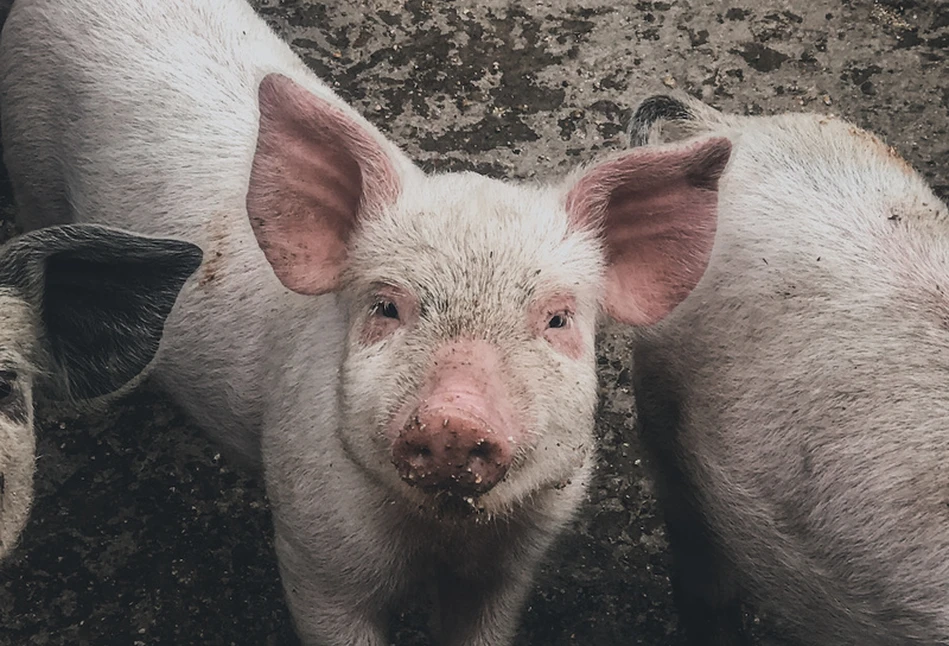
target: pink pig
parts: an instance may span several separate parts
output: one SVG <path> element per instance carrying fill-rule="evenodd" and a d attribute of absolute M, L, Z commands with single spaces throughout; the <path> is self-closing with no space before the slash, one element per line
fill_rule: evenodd
<path fill-rule="evenodd" d="M 221 442 L 261 466 L 273 507 L 275 539 L 286 597 L 304 644 L 379 646 L 386 644 L 390 614 L 409 600 L 431 599 L 435 639 L 445 645 L 509 645 L 538 561 L 583 500 L 595 457 L 595 327 L 601 308 L 618 321 L 640 325 L 660 320 L 688 294 L 704 273 L 716 226 L 717 180 L 731 153 L 723 137 L 626 152 L 550 186 L 509 183 L 470 173 L 425 174 L 314 75 L 242 0 L 155 2 L 151 0 L 17 0 L 0 41 L 0 110 L 7 159 L 24 225 L 33 228 L 64 221 L 97 221 L 151 234 L 181 235 L 204 248 L 206 260 L 171 312 L 154 374 L 187 412 Z"/>

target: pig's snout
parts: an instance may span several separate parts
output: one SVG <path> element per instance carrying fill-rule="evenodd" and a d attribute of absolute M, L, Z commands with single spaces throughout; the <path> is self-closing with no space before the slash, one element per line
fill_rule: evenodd
<path fill-rule="evenodd" d="M 423 406 L 414 413 L 400 432 L 393 446 L 393 461 L 402 479 L 410 485 L 429 490 L 444 491 L 461 495 L 479 495 L 487 492 L 501 481 L 511 465 L 512 443 L 504 434 L 504 429 L 495 427 L 481 416 L 472 411 L 450 406 L 436 407 Z"/>

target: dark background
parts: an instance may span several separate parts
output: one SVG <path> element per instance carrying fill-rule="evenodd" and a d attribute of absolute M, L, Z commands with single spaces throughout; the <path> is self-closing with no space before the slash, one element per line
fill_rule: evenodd
<path fill-rule="evenodd" d="M 751 114 L 806 110 L 840 114 L 881 135 L 929 179 L 943 199 L 949 198 L 949 4 L 944 0 L 797 0 L 581 1 L 477 2 L 268 0 L 254 5 L 317 73 L 428 169 L 474 169 L 494 176 L 547 178 L 624 143 L 622 133 L 636 101 L 672 86 L 684 88 L 725 110 Z M 161 395 L 146 387 L 103 412 L 78 415 L 44 413 L 38 432 L 38 501 L 21 545 L 0 568 L 0 644 L 295 644 L 280 587 L 272 548 L 269 510 L 259 483 L 232 467 Z M 669 556 L 645 461 L 634 431 L 627 338 L 619 327 L 600 334 L 599 357 L 602 393 L 598 432 L 602 445 L 599 474 L 580 517 L 547 561 L 523 618 L 520 645 L 682 644 L 669 589 Z M 396 636 L 397 645 L 415 646 L 427 643 L 410 615 Z M 12 233 L 9 187 L 1 182 L 2 238 Z"/>

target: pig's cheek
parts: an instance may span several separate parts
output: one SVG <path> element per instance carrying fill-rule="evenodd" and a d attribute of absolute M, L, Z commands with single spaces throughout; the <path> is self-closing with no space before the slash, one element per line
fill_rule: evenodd
<path fill-rule="evenodd" d="M 393 369 L 393 348 L 388 342 L 364 346 L 357 343 L 347 360 L 343 387 L 344 407 L 349 427 L 356 429 L 366 446 L 372 446 L 375 453 L 382 451 L 388 456 L 390 444 L 398 434 L 398 429 L 394 429 L 393 417 L 399 417 L 401 426 L 407 421 L 411 407 L 396 403 L 403 399 L 400 386 L 405 381 L 403 372 Z"/>
<path fill-rule="evenodd" d="M 35 443 L 32 428 L 32 419 L 28 417 L 25 424 L 12 423 L 0 417 L 0 556 L 15 544 L 16 539 L 26 522 L 33 498 L 33 462 L 35 454 Z"/>
<path fill-rule="evenodd" d="M 378 316 L 370 316 L 362 326 L 360 332 L 357 337 L 360 343 L 364 346 L 369 346 L 378 343 L 392 335 L 400 326 L 400 320 Z"/>
<path fill-rule="evenodd" d="M 586 345 L 580 329 L 575 323 L 571 323 L 568 327 L 562 328 L 549 328 L 544 331 L 542 335 L 547 342 L 557 351 L 574 360 L 578 360 L 583 357 Z"/>

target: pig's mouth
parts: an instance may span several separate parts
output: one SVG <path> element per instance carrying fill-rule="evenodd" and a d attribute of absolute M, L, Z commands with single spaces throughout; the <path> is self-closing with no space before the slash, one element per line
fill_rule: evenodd
<path fill-rule="evenodd" d="M 435 492 L 431 498 L 433 503 L 431 511 L 437 518 L 452 520 L 463 520 L 467 521 L 487 517 L 488 515 L 479 498 L 474 496 L 465 496 L 442 492 Z"/>
<path fill-rule="evenodd" d="M 465 527 L 501 522 L 508 517 L 512 509 L 501 501 L 496 495 L 472 496 L 459 495 L 442 491 L 427 493 L 419 491 L 423 495 L 414 497 L 414 507 L 419 516 L 442 526 L 454 526 L 463 531 Z"/>
<path fill-rule="evenodd" d="M 475 475 L 466 474 L 457 480 L 452 480 L 450 485 L 440 479 L 439 484 L 423 485 L 415 478 L 402 476 L 406 497 L 409 503 L 419 514 L 441 522 L 449 521 L 468 524 L 495 521 L 507 516 L 517 506 L 517 499 L 511 497 L 511 492 L 505 478 L 492 485 L 487 485 L 479 481 Z M 519 453 L 514 458 L 511 471 L 516 471 L 525 457 Z"/>
<path fill-rule="evenodd" d="M 409 440 L 404 440 L 396 444 L 393 449 L 392 462 L 404 482 L 432 496 L 473 500 L 487 493 L 504 480 L 511 461 L 500 456 L 495 447 L 483 442 L 471 448 L 457 449 L 459 440 L 449 435 L 442 446 L 434 447 L 430 445 L 420 446 Z"/>
<path fill-rule="evenodd" d="M 397 459 L 392 460 L 405 487 L 404 491 L 411 506 L 421 515 L 440 522 L 474 523 L 495 519 L 500 515 L 504 515 L 507 505 L 503 503 L 504 495 L 499 496 L 498 488 L 503 486 L 503 480 L 489 485 L 473 471 L 468 473 L 467 468 L 455 470 L 450 473 L 431 474 L 431 477 L 418 471 L 405 470 Z"/>

